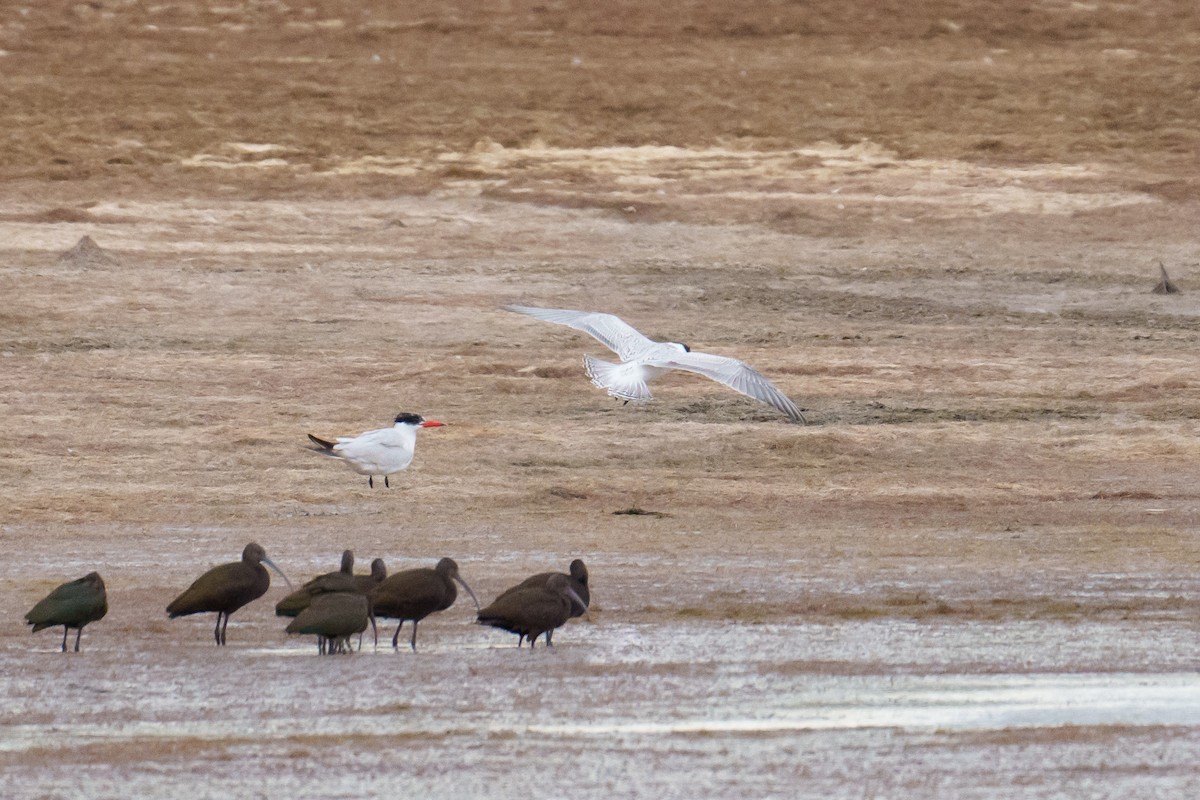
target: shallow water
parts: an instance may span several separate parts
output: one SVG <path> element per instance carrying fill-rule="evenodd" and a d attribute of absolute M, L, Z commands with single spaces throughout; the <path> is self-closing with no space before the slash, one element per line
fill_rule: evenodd
<path fill-rule="evenodd" d="M 168 647 L 146 641 L 126 648 L 110 637 L 85 638 L 85 652 L 63 656 L 38 637 L 35 652 L 11 639 L 0 655 L 6 700 L 0 715 L 0 755 L 13 797 L 173 796 L 185 785 L 189 797 L 303 797 L 317 784 L 325 797 L 355 797 L 398 790 L 421 796 L 511 797 L 552 796 L 552 784 L 569 779 L 576 798 L 631 795 L 731 797 L 1004 796 L 1019 779 L 1022 796 L 1063 796 L 1066 773 L 1084 797 L 1197 788 L 1190 764 L 1200 752 L 1200 675 L 1192 671 L 1138 671 L 1137 664 L 1168 643 L 1188 659 L 1198 654 L 1166 625 L 913 623 L 884 620 L 833 625 L 759 625 L 574 623 L 559 632 L 555 649 L 517 650 L 512 637 L 470 626 L 466 609 L 454 609 L 421 625 L 420 652 L 368 647 L 352 656 L 317 657 L 312 643 L 273 639 L 268 620 L 231 625 L 229 647 L 218 650 L 188 627 L 188 639 Z"/>

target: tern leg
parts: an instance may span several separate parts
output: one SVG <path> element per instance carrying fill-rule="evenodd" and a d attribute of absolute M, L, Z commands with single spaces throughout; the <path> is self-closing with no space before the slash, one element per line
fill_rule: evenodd
<path fill-rule="evenodd" d="M 410 644 L 413 652 L 416 652 L 417 623 L 414 619 L 413 630 Z"/>
<path fill-rule="evenodd" d="M 385 488 L 390 488 L 390 486 L 389 479 L 387 475 L 384 476 L 385 482 Z"/>
<path fill-rule="evenodd" d="M 368 478 L 369 488 L 373 488 L 373 476 L 369 476 Z"/>
<path fill-rule="evenodd" d="M 64 634 L 61 649 L 62 652 L 67 652 L 67 645 L 68 627 L 64 624 Z"/>
<path fill-rule="evenodd" d="M 214 635 L 215 641 L 218 646 L 222 644 L 220 630 L 223 612 L 218 612 L 216 620 L 216 625 L 214 631 Z"/>
<path fill-rule="evenodd" d="M 224 613 L 224 622 L 221 628 L 220 639 L 220 645 L 226 645 L 226 638 L 227 628 L 230 617 L 229 611 Z"/>
<path fill-rule="evenodd" d="M 80 652 L 80 640 L 83 626 L 80 626 L 77 630 L 77 635 L 74 650 L 74 652 Z"/>

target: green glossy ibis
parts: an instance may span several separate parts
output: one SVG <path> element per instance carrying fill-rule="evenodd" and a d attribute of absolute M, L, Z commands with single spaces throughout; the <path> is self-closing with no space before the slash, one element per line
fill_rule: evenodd
<path fill-rule="evenodd" d="M 518 634 L 518 648 L 524 638 L 528 638 L 533 649 L 538 637 L 544 633 L 547 647 L 552 646 L 552 631 L 564 624 L 571 618 L 573 604 L 585 605 L 583 599 L 571 588 L 569 576 L 559 573 L 552 573 L 541 586 L 528 586 L 507 591 L 487 607 L 478 612 L 477 620 L 481 624 L 487 625 Z"/>
<path fill-rule="evenodd" d="M 82 578 L 62 584 L 34 606 L 24 617 L 34 632 L 58 625 L 64 626 L 62 652 L 67 652 L 67 639 L 69 628 L 77 629 L 74 651 L 79 652 L 82 629 L 86 624 L 103 619 L 108 610 L 105 585 L 100 575 L 93 571 Z"/>
<path fill-rule="evenodd" d="M 392 575 L 379 584 L 370 594 L 374 616 L 400 620 L 393 639 L 393 648 L 398 647 L 398 637 L 405 621 L 410 620 L 414 623 L 410 645 L 416 651 L 417 624 L 428 615 L 449 608 L 454 602 L 457 596 L 455 581 L 461 584 L 474 601 L 478 611 L 479 605 L 474 593 L 459 573 L 458 565 L 451 558 L 442 558 L 434 568 L 420 568 L 405 570 Z"/>
<path fill-rule="evenodd" d="M 266 555 L 265 551 L 258 543 L 250 543 L 245 548 L 240 561 L 220 565 L 211 569 L 199 577 L 191 586 L 168 605 L 167 612 L 170 618 L 200 613 L 217 612 L 217 618 L 214 636 L 217 646 L 226 645 L 226 629 L 231 614 L 264 594 L 270 586 L 269 574 L 263 564 L 272 568 L 291 586 L 286 576 Z"/>

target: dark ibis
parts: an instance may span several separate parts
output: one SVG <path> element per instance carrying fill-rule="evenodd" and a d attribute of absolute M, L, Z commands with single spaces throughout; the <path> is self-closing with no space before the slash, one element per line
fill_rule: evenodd
<path fill-rule="evenodd" d="M 295 617 L 308 606 L 315 595 L 323 592 L 356 591 L 358 585 L 353 574 L 354 556 L 352 550 L 345 550 L 342 555 L 341 565 L 339 571 L 322 574 L 310 580 L 278 602 L 275 607 L 276 616 Z"/>
<path fill-rule="evenodd" d="M 451 558 L 442 558 L 434 568 L 418 568 L 401 571 L 388 577 L 370 593 L 374 616 L 400 620 L 393 639 L 393 647 L 397 648 L 400 631 L 405 621 L 410 620 L 414 623 L 410 644 L 416 651 L 417 624 L 430 614 L 447 609 L 453 604 L 457 596 L 455 581 L 462 585 L 479 609 L 478 600 L 469 586 L 460 575 L 457 563 Z"/>
<path fill-rule="evenodd" d="M 315 634 L 318 638 L 318 652 L 332 654 L 349 649 L 349 639 L 353 634 L 365 631 L 369 621 L 369 605 L 366 595 L 347 592 L 327 592 L 316 595 L 310 604 L 291 621 L 286 629 L 289 634 Z"/>
<path fill-rule="evenodd" d="M 371 601 L 371 592 L 387 578 L 387 569 L 383 558 L 375 558 L 371 564 L 371 572 L 367 575 L 358 575 L 354 577 L 357 591 L 368 598 L 370 624 L 373 632 L 374 643 L 377 647 L 378 642 L 376 622 L 376 616 Z M 362 638 L 360 635 L 360 649 Z"/>
<path fill-rule="evenodd" d="M 214 637 L 218 646 L 226 645 L 226 629 L 231 614 L 264 594 L 270 586 L 270 579 L 265 564 L 274 570 L 291 586 L 286 576 L 267 556 L 262 546 L 256 543 L 250 543 L 245 548 L 240 561 L 220 565 L 211 569 L 202 575 L 186 590 L 166 607 L 170 618 L 201 613 L 217 612 L 217 618 Z"/>
<path fill-rule="evenodd" d="M 590 606 L 589 573 L 585 563 L 580 559 L 574 559 L 569 566 L 569 574 L 549 572 L 539 573 L 528 578 L 501 593 L 497 599 L 502 598 L 509 593 L 532 587 L 537 588 L 545 586 L 548 579 L 555 574 L 564 575 L 578 600 L 572 599 L 572 606 L 571 617 L 582 616 Z"/>
<path fill-rule="evenodd" d="M 370 593 L 375 587 L 386 579 L 387 575 L 387 570 L 385 562 L 382 558 L 375 558 L 371 564 L 371 572 L 367 575 L 359 575 L 355 576 L 355 582 L 360 592 L 366 594 Z"/>
<path fill-rule="evenodd" d="M 77 629 L 74 651 L 79 652 L 82 629 L 89 623 L 100 620 L 107 614 L 108 608 L 105 585 L 99 573 L 94 571 L 82 578 L 62 584 L 34 606 L 24 617 L 34 632 L 58 625 L 64 626 L 62 652 L 67 652 L 67 640 L 69 629 Z"/>
<path fill-rule="evenodd" d="M 552 631 L 563 625 L 571 618 L 573 604 L 586 605 L 583 600 L 570 585 L 570 577 L 561 573 L 552 573 L 541 586 L 528 586 L 507 591 L 487 607 L 479 611 L 477 617 L 478 623 L 502 629 L 518 635 L 518 648 L 526 637 L 534 648 L 538 637 L 544 633 L 547 647 L 552 646 Z"/>
<path fill-rule="evenodd" d="M 295 617 L 308 607 L 315 598 L 323 594 L 331 593 L 348 592 L 366 596 L 388 576 L 384 559 L 377 558 L 372 561 L 370 575 L 354 575 L 351 571 L 353 564 L 353 553 L 348 550 L 343 553 L 342 569 L 337 572 L 327 573 L 311 580 L 281 600 L 275 607 L 276 615 L 281 616 Z M 370 624 L 377 637 L 374 614 L 368 609 Z"/>

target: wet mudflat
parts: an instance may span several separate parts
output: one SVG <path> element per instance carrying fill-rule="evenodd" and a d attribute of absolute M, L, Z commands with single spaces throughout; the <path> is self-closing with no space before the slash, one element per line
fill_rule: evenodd
<path fill-rule="evenodd" d="M 194 796 L 284 796 L 320 785 L 329 797 L 352 797 L 385 790 L 523 798 L 530 790 L 509 777 L 535 759 L 545 775 L 569 775 L 578 795 L 598 798 L 629 789 L 684 798 L 692 781 L 703 780 L 708 796 L 861 797 L 863 792 L 1003 796 L 1017 782 L 1024 796 L 1049 797 L 1086 790 L 1089 796 L 1139 795 L 1159 787 L 1197 788 L 1193 763 L 1200 745 L 1200 674 L 1120 671 L 1147 651 L 1177 644 L 1166 626 L 897 624 L 890 622 L 839 625 L 704 625 L 575 624 L 562 631 L 564 642 L 551 651 L 520 652 L 465 626 L 430 625 L 431 644 L 421 653 L 366 650 L 353 656 L 317 659 L 309 645 L 231 646 L 225 653 L 193 644 L 161 649 L 99 646 L 73 660 L 11 647 L 2 655 L 9 688 L 0 755 L 17 797 L 125 795 L 130 789 L 160 797 L 185 784 Z M 1107 643 L 1114 655 L 1106 672 L 1057 671 Z M 49 680 L 56 686 L 53 704 L 41 692 Z M 974 663 L 962 664 L 952 653 L 971 654 Z M 1019 662 L 1019 672 L 992 671 Z"/>
<path fill-rule="evenodd" d="M 703 780 L 707 796 L 861 797 L 865 791 L 887 796 L 1010 796 L 1055 797 L 1086 790 L 1089 797 L 1151 796 L 1165 786 L 1192 791 L 1197 780 L 1192 764 L 1200 747 L 1200 646 L 1175 612 L 1138 614 L 1136 620 L 1072 614 L 1062 619 L 972 619 L 965 592 L 927 619 L 866 613 L 873 602 L 923 613 L 900 584 L 883 600 L 853 594 L 862 605 L 852 606 L 836 585 L 754 558 L 727 558 L 722 564 L 674 559 L 661 610 L 642 606 L 663 566 L 653 555 L 627 560 L 628 552 L 597 559 L 592 571 L 625 592 L 601 597 L 592 616 L 561 628 L 554 649 L 517 650 L 514 636 L 474 625 L 469 599 L 422 623 L 419 653 L 389 647 L 390 625 L 354 655 L 318 657 L 313 640 L 288 639 L 266 602 L 233 618 L 227 648 L 217 649 L 206 620 L 142 621 L 137 599 L 163 591 L 146 585 L 128 593 L 123 610 L 88 632 L 82 654 L 63 657 L 50 637 L 8 638 L 0 657 L 6 688 L 0 759 L 18 797 L 169 795 L 183 785 L 195 796 L 286 796 L 319 787 L 332 798 L 393 791 L 509 797 L 528 797 L 529 788 L 509 777 L 535 759 L 546 775 L 570 775 L 577 796 L 602 797 L 630 790 L 684 798 Z M 1083 605 L 1096 595 L 1116 604 L 1155 594 L 1152 575 L 1111 575 L 1059 590 Z M 752 606 L 761 594 L 767 620 L 704 619 L 696 601 L 723 587 L 738 587 Z M 766 597 L 813 597 L 845 618 L 810 621 L 777 615 Z M 1034 598 L 1046 587 L 1007 576 L 1008 592 Z M 970 591 L 994 598 L 1002 587 L 988 584 Z M 521 557 L 500 552 L 493 562 L 504 565 Z"/>

